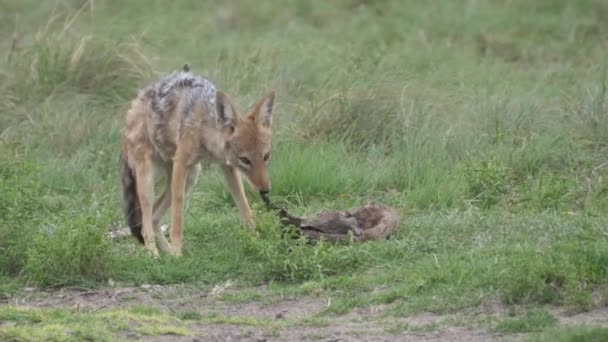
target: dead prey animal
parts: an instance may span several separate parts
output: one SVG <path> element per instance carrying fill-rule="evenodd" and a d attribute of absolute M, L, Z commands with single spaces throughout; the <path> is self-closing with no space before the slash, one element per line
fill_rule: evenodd
<path fill-rule="evenodd" d="M 272 204 L 269 199 L 267 194 L 260 194 L 268 210 L 277 210 L 282 224 L 288 226 L 292 226 L 298 228 L 300 234 L 304 234 L 313 242 L 323 239 L 331 242 L 346 241 L 352 238 L 355 241 L 361 242 L 371 240 L 382 240 L 387 238 L 399 228 L 399 216 L 397 211 L 393 208 L 372 202 L 368 203 L 362 207 L 352 209 L 348 211 L 326 210 L 308 218 L 300 218 L 289 214 L 285 208 L 280 208 Z"/>

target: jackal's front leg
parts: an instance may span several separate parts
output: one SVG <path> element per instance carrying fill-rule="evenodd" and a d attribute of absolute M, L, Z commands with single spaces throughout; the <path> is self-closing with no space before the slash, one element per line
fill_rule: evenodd
<path fill-rule="evenodd" d="M 173 164 L 173 168 L 171 184 L 172 199 L 171 202 L 171 214 L 172 218 L 171 231 L 171 246 L 174 256 L 178 257 L 182 255 L 183 227 L 183 212 L 184 204 L 185 188 L 187 173 L 187 165 L 185 156 L 182 156 L 178 148 Z"/>
<path fill-rule="evenodd" d="M 253 218 L 244 190 L 241 178 L 239 174 L 237 169 L 231 166 L 226 165 L 222 166 L 223 172 L 231 194 L 238 209 L 242 220 L 248 227 L 253 228 L 255 224 Z"/>
<path fill-rule="evenodd" d="M 136 181 L 137 189 L 137 193 L 140 204 L 142 216 L 142 233 L 144 240 L 145 246 L 154 256 L 158 256 L 158 251 L 156 245 L 153 227 L 153 210 L 154 194 L 153 171 L 153 167 L 151 159 L 149 155 L 145 154 L 135 164 Z"/>

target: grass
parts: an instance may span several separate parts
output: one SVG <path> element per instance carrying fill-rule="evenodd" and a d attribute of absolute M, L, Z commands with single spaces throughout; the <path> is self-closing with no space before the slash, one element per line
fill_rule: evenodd
<path fill-rule="evenodd" d="M 203 288 L 235 280 L 245 293 L 227 301 L 261 300 L 249 287 L 266 283 L 273 293 L 331 298 L 327 315 L 342 314 L 356 308 L 386 303 L 389 315 L 399 316 L 423 311 L 454 312 L 498 297 L 504 304 L 556 304 L 584 310 L 599 304 L 592 297 L 608 285 L 608 245 L 606 238 L 608 127 L 606 36 L 608 10 L 602 1 L 481 1 L 428 3 L 423 1 L 300 1 L 252 3 L 147 2 L 85 1 L 39 2 L 7 0 L 0 3 L 0 107 L 0 290 L 10 293 L 21 284 L 102 286 L 110 280 L 122 283 L 190 283 Z M 253 192 L 248 193 L 258 222 L 259 236 L 250 235 L 239 226 L 237 214 L 218 169 L 205 170 L 188 203 L 184 258 L 152 260 L 133 240 L 113 243 L 105 238 L 107 227 L 123 222 L 117 166 L 123 112 L 139 87 L 187 62 L 231 94 L 243 111 L 270 88 L 278 89 L 271 173 L 274 199 L 287 204 L 296 215 L 309 215 L 323 208 L 348 209 L 372 199 L 398 208 L 402 216 L 400 231 L 389 241 L 336 246 L 283 239 L 277 219 L 267 214 Z M 500 324 L 507 330 L 533 331 L 515 318 Z"/>
<path fill-rule="evenodd" d="M 555 326 L 557 322 L 556 318 L 548 312 L 543 310 L 527 311 L 522 317 L 505 319 L 497 324 L 496 331 L 504 333 L 519 333 L 536 332 L 545 330 L 546 328 Z"/>
<path fill-rule="evenodd" d="M 12 341 L 34 341 L 42 339 L 53 340 L 66 340 L 70 339 L 87 340 L 112 340 L 126 336 L 130 333 L 137 335 L 160 335 L 164 334 L 183 335 L 189 335 L 190 333 L 183 322 L 169 315 L 160 313 L 123 310 L 108 310 L 101 312 L 79 312 L 75 310 L 47 309 L 28 309 L 9 306 L 3 306 L 0 312 L 0 321 L 14 323 L 0 329 L 0 336 L 3 340 Z"/>
<path fill-rule="evenodd" d="M 608 336 L 608 329 L 599 327 L 589 326 L 578 326 L 571 328 L 554 329 L 544 333 L 540 334 L 531 338 L 531 341 L 581 341 L 600 341 L 605 340 Z"/>

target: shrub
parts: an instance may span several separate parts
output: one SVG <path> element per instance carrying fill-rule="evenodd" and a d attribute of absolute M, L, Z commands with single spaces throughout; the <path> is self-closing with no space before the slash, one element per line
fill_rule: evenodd
<path fill-rule="evenodd" d="M 89 280 L 98 281 L 106 280 L 112 270 L 113 258 L 111 242 L 100 227 L 104 222 L 109 224 L 109 220 L 103 218 L 88 215 L 84 213 L 74 213 L 73 216 L 64 215 L 62 222 L 56 226 L 49 229 L 44 229 L 38 232 L 28 249 L 25 270 L 31 279 L 43 285 L 78 283 Z"/>
<path fill-rule="evenodd" d="M 25 252 L 37 228 L 39 218 L 48 213 L 42 199 L 43 190 L 36 176 L 38 171 L 36 166 L 27 160 L 16 160 L 0 159 L 0 275 L 18 275 L 25 262 Z"/>

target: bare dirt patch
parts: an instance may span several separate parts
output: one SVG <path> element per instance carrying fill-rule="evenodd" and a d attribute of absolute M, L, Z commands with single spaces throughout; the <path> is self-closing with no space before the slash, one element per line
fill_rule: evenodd
<path fill-rule="evenodd" d="M 264 296 L 265 302 L 230 303 L 221 299 L 221 293 L 238 292 L 238 288 L 216 288 L 209 291 L 182 285 L 144 285 L 136 287 L 113 287 L 93 289 L 70 287 L 55 291 L 41 291 L 29 289 L 5 301 L 11 305 L 33 308 L 65 308 L 92 311 L 124 308 L 147 307 L 181 319 L 190 332 L 189 336 L 173 335 L 143 336 L 139 334 L 125 333 L 123 338 L 151 341 L 391 341 L 457 341 L 522 340 L 524 335 L 501 335 L 492 331 L 491 324 L 487 324 L 488 318 L 506 318 L 509 308 L 498 301 L 486 303 L 479 307 L 455 314 L 443 315 L 426 312 L 404 317 L 390 317 L 384 314 L 387 307 L 382 305 L 357 309 L 339 317 L 320 314 L 328 304 L 321 299 L 313 297 L 285 298 L 275 298 L 270 295 Z M 608 327 L 608 308 L 601 308 L 588 312 L 570 314 L 561 308 L 551 308 L 551 312 L 558 318 L 560 325 L 566 326 L 589 324 Z M 187 318 L 193 312 L 197 316 Z"/>
<path fill-rule="evenodd" d="M 591 311 L 585 312 L 580 312 L 573 314 L 570 313 L 566 310 L 557 308 L 553 310 L 553 313 L 559 320 L 560 325 L 566 326 L 587 325 L 591 325 L 603 327 L 608 327 L 608 307 L 603 307 Z"/>

